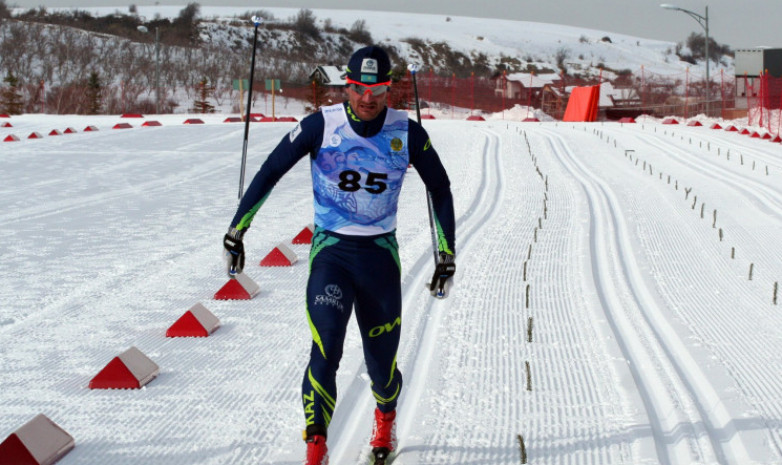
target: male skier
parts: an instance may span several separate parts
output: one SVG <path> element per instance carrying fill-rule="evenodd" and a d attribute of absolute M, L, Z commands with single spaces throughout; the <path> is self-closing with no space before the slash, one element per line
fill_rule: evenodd
<path fill-rule="evenodd" d="M 409 163 L 416 169 L 431 195 L 439 258 L 429 291 L 436 296 L 441 289 L 446 294 L 455 270 L 454 255 L 455 222 L 453 201 L 448 176 L 423 126 L 409 119 L 406 112 L 387 108 L 386 101 L 391 82 L 391 63 L 385 51 L 375 45 L 356 50 L 350 59 L 347 71 L 347 102 L 326 107 L 302 120 L 272 151 L 250 184 L 224 238 L 229 275 L 242 272 L 244 264 L 243 237 L 256 213 L 280 178 L 306 154 L 310 156 L 314 201 L 315 225 L 310 256 L 310 273 L 306 290 L 307 316 L 313 339 L 309 362 L 303 378 L 302 395 L 306 426 L 304 437 L 307 444 L 306 465 L 324 465 L 328 463 L 326 440 L 337 397 L 336 375 L 342 353 L 347 324 L 354 307 L 362 338 L 365 360 L 376 404 L 371 444 L 376 463 L 383 464 L 396 445 L 394 429 L 397 402 L 402 386 L 402 376 L 396 365 L 401 323 L 401 268 L 395 234 L 397 206 L 403 179 Z"/>

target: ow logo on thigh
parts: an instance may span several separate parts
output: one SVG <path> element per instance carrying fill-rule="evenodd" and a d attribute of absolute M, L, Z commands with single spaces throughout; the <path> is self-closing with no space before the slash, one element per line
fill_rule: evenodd
<path fill-rule="evenodd" d="M 401 326 L 401 317 L 397 317 L 392 323 L 386 323 L 383 325 L 377 326 L 373 328 L 369 331 L 369 336 L 374 338 L 383 335 L 383 334 L 392 332 L 396 327 Z"/>

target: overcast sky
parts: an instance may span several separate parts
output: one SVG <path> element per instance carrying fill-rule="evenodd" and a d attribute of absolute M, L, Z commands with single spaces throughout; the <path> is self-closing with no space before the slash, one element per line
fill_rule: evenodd
<path fill-rule="evenodd" d="M 691 32 L 704 32 L 702 27 L 685 13 L 660 8 L 660 3 L 670 3 L 705 16 L 705 7 L 709 6 L 709 24 L 710 36 L 720 43 L 729 45 L 732 49 L 762 46 L 782 47 L 782 32 L 778 24 L 782 16 L 782 0 L 525 0 L 397 0 L 386 2 L 363 0 L 200 0 L 202 6 L 212 5 L 245 6 L 255 9 L 274 7 L 325 9 L 367 9 L 463 16 L 500 18 L 570 25 L 674 42 L 683 42 Z M 123 9 L 130 5 L 185 5 L 195 0 L 134 0 L 129 1 L 107 0 L 5 0 L 7 5 L 28 8 L 41 6 L 60 7 L 115 6 Z"/>

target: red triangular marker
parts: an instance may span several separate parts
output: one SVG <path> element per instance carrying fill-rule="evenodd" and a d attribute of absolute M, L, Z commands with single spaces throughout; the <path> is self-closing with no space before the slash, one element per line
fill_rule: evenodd
<path fill-rule="evenodd" d="M 17 435 L 18 434 L 13 433 L 4 441 L 0 445 L 0 465 L 39 465 L 38 463 L 24 444 Z"/>
<path fill-rule="evenodd" d="M 313 235 L 313 231 L 310 225 L 304 228 L 293 238 L 292 243 L 295 244 L 311 244 L 312 239 Z"/>
<path fill-rule="evenodd" d="M 260 266 L 269 267 L 285 267 L 290 266 L 297 260 L 291 259 L 277 246 L 260 262 Z"/>
<path fill-rule="evenodd" d="M 231 279 L 213 296 L 217 300 L 247 300 L 252 299 L 250 295 L 235 279 Z"/>
<path fill-rule="evenodd" d="M 166 337 L 207 337 L 208 333 L 191 311 L 188 311 L 180 317 L 166 332 Z"/>
<path fill-rule="evenodd" d="M 168 329 L 166 333 L 166 337 L 207 337 L 220 326 L 219 319 L 200 303 L 198 303 L 193 306 Z"/>
<path fill-rule="evenodd" d="M 75 444 L 73 438 L 65 431 L 43 414 L 38 414 L 33 418 L 10 435 L 0 445 L 0 465 L 52 465 L 73 449 Z"/>
<path fill-rule="evenodd" d="M 92 389 L 136 389 L 140 387 L 138 380 L 119 357 L 115 357 L 90 381 L 89 388 Z"/>
<path fill-rule="evenodd" d="M 250 277 L 243 273 L 238 273 L 234 278 L 229 280 L 214 296 L 214 299 L 219 300 L 247 300 L 251 299 L 260 292 L 260 287 Z"/>

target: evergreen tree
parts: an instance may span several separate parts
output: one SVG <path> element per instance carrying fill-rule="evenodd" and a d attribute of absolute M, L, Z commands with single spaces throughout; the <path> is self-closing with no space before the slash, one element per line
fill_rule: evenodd
<path fill-rule="evenodd" d="M 5 0 L 0 0 L 0 21 L 1 23 L 3 19 L 6 19 L 11 18 L 12 14 L 10 9 L 7 4 Z"/>
<path fill-rule="evenodd" d="M 87 113 L 93 115 L 99 113 L 102 105 L 101 100 L 101 91 L 102 87 L 99 78 L 98 73 L 93 71 L 90 75 L 87 85 Z"/>
<path fill-rule="evenodd" d="M 23 113 L 23 101 L 20 90 L 18 79 L 9 72 L 3 81 L 5 84 L 0 92 L 0 112 L 11 115 Z"/>
<path fill-rule="evenodd" d="M 200 5 L 194 2 L 188 4 L 185 8 L 181 10 L 177 18 L 172 21 L 171 27 L 173 35 L 177 38 L 175 40 L 179 45 L 191 46 L 199 44 L 198 25 L 199 23 Z"/>
<path fill-rule="evenodd" d="M 214 89 L 208 83 L 208 78 L 203 78 L 198 85 L 198 99 L 194 103 L 194 112 L 203 114 L 208 113 L 215 113 L 215 107 L 207 101 Z"/>

